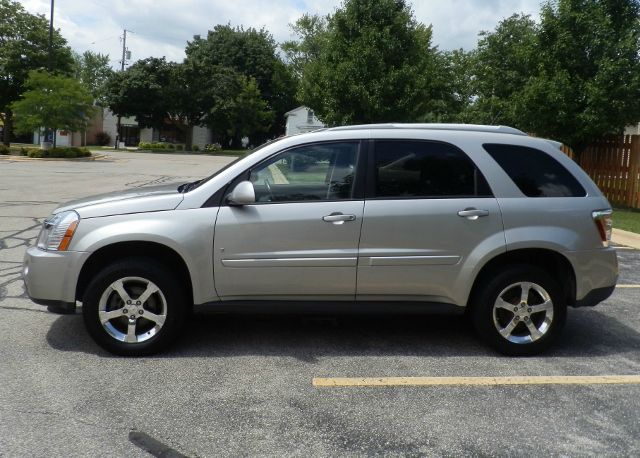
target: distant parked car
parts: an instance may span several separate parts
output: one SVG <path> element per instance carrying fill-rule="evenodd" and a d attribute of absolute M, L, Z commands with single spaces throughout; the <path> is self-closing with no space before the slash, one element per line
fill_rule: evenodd
<path fill-rule="evenodd" d="M 618 269 L 615 249 L 608 247 L 611 233 L 611 208 L 605 197 L 578 166 L 558 150 L 558 143 L 528 136 L 512 127 L 419 124 L 338 127 L 286 138 L 267 144 L 205 179 L 189 183 L 131 190 L 61 204 L 45 222 L 36 245 L 28 249 L 23 265 L 28 295 L 37 303 L 73 308 L 80 300 L 86 327 L 96 342 L 109 351 L 123 355 L 144 355 L 162 350 L 174 339 L 183 325 L 185 314 L 193 304 L 206 304 L 213 310 L 240 310 L 247 305 L 301 310 L 309 306 L 330 311 L 359 309 L 398 312 L 439 310 L 444 307 L 468 313 L 481 337 L 499 351 L 511 355 L 530 355 L 548 348 L 565 323 L 567 306 L 592 306 L 610 296 L 616 284 Z"/>

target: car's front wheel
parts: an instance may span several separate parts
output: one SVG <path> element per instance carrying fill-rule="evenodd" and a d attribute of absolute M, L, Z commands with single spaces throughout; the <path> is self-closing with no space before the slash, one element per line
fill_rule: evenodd
<path fill-rule="evenodd" d="M 521 356 L 537 354 L 547 349 L 560 332 L 566 320 L 566 306 L 559 284 L 543 270 L 523 265 L 514 265 L 506 268 L 483 285 L 473 301 L 471 313 L 476 330 L 484 340 L 503 354 Z"/>
<path fill-rule="evenodd" d="M 132 356 L 148 355 L 163 350 L 177 335 L 184 319 L 186 306 L 186 296 L 182 285 L 178 284 L 167 268 L 151 259 L 143 258 L 122 259 L 106 267 L 96 275 L 87 288 L 83 301 L 83 315 L 87 331 L 99 345 L 108 351 L 119 355 Z"/>

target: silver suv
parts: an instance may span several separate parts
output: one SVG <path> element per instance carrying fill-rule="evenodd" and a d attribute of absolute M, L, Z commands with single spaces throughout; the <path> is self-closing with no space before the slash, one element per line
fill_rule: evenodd
<path fill-rule="evenodd" d="M 567 306 L 592 306 L 612 295 L 618 275 L 616 252 L 608 246 L 611 232 L 611 206 L 589 177 L 558 148 L 558 142 L 530 137 L 518 130 L 502 126 L 415 124 L 391 124 L 332 128 L 270 142 L 205 179 L 194 182 L 108 194 L 62 204 L 45 222 L 36 245 L 27 251 L 23 271 L 28 294 L 36 302 L 71 311 L 79 300 L 88 332 L 106 350 L 123 355 L 142 355 L 160 351 L 176 337 L 190 308 L 196 303 L 217 311 L 237 311 L 253 306 L 340 311 L 369 310 L 396 312 L 453 310 L 467 313 L 481 337 L 503 354 L 530 355 L 548 348 L 565 323 Z"/>

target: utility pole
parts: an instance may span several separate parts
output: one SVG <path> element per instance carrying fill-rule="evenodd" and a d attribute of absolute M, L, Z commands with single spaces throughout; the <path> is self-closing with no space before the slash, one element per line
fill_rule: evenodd
<path fill-rule="evenodd" d="M 122 53 L 121 68 L 121 72 L 124 72 L 125 68 L 125 64 L 127 55 L 126 41 L 128 29 L 124 29 L 122 44 Z M 122 116 L 118 115 L 117 120 L 117 126 L 116 139 L 115 148 L 118 149 L 120 140 L 121 121 L 121 117 Z"/>
<path fill-rule="evenodd" d="M 53 48 L 52 50 L 53 42 L 53 29 L 54 7 L 54 0 L 51 0 L 50 17 L 49 31 L 48 54 L 48 70 L 50 73 L 53 69 Z"/>
<path fill-rule="evenodd" d="M 48 70 L 51 74 L 53 70 L 53 30 L 54 8 L 54 0 L 51 0 L 50 13 L 49 35 L 48 50 Z M 54 128 L 52 135 L 53 137 L 53 147 L 56 148 L 56 139 L 57 133 Z M 45 127 L 45 142 L 48 132 L 51 130 Z"/>

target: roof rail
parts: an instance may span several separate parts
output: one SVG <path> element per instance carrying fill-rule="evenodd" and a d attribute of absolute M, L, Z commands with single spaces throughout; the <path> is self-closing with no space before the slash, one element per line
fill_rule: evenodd
<path fill-rule="evenodd" d="M 375 130 L 380 129 L 414 129 L 437 130 L 449 130 L 464 131 L 481 132 L 500 133 L 527 136 L 525 132 L 509 126 L 495 126 L 489 125 L 467 124 L 426 123 L 387 123 L 385 124 L 377 124 L 355 125 L 336 127 L 325 129 L 331 131 L 356 130 L 367 129 Z"/>

